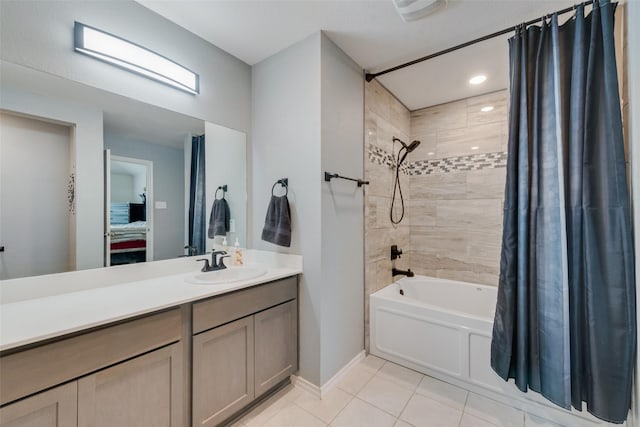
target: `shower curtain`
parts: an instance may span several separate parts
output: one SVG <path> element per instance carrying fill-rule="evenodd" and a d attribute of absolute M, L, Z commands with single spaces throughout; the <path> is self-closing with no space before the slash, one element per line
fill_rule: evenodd
<path fill-rule="evenodd" d="M 189 246 L 195 248 L 195 255 L 205 254 L 206 250 L 206 213 L 205 198 L 206 194 L 205 189 L 205 135 L 192 137 L 191 166 L 190 179 L 189 218 Z"/>
<path fill-rule="evenodd" d="M 491 367 L 504 379 L 513 378 L 519 390 L 535 390 L 561 407 L 582 409 L 583 401 L 594 416 L 619 424 L 626 419 L 630 405 L 636 346 L 636 314 L 632 236 L 613 36 L 613 17 L 615 6 L 608 1 L 596 1 L 590 14 L 585 18 L 583 5 L 576 8 L 576 17 L 559 26 L 556 14 L 539 26 L 520 28 L 510 41 L 510 105 L 508 157 L 499 288 L 491 349 Z"/>

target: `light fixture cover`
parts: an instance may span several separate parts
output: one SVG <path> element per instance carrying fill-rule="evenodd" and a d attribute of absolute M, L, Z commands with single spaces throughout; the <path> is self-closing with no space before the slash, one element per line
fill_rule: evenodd
<path fill-rule="evenodd" d="M 193 94 L 199 94 L 199 78 L 197 74 L 169 59 L 145 48 L 116 36 L 75 21 L 74 30 L 74 42 L 76 51 L 169 85 Z"/>
<path fill-rule="evenodd" d="M 392 0 L 398 13 L 405 22 L 415 21 L 435 12 L 446 5 L 448 0 Z"/>

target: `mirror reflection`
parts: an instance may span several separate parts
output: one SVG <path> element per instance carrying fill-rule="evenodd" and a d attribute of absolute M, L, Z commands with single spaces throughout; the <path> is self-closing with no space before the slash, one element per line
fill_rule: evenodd
<path fill-rule="evenodd" d="M 237 237 L 242 246 L 246 246 L 246 137 L 244 133 L 20 66 L 2 61 L 0 85 L 0 245 L 5 247 L 0 254 L 0 280 L 74 270 L 174 258 L 188 254 L 188 246 L 194 246 L 194 233 L 206 233 L 217 186 L 228 185 L 224 196 L 229 206 L 229 226 L 224 235 L 231 246 Z M 204 187 L 194 196 L 191 177 L 193 146 L 195 140 L 204 140 Z M 195 203 L 204 206 L 204 217 L 195 230 L 189 207 Z M 213 247 L 213 239 L 205 238 L 205 244 L 191 251 L 197 253 Z M 215 239 L 221 244 L 223 235 Z"/>

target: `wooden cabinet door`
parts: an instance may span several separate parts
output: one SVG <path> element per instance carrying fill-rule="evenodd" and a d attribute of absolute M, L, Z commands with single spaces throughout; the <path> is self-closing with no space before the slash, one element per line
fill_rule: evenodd
<path fill-rule="evenodd" d="M 262 394 L 295 372 L 297 368 L 297 300 L 293 300 L 255 314 L 255 352 L 256 356 L 255 365 L 255 393 L 256 397 Z"/>
<path fill-rule="evenodd" d="M 78 425 L 82 427 L 136 427 L 140 426 L 169 427 L 180 427 L 182 423 L 182 361 L 180 344 L 176 343 L 159 349 L 82 378 L 78 380 Z"/>
<path fill-rule="evenodd" d="M 6 406 L 0 409 L 0 426 L 5 427 L 77 427 L 77 381 L 73 382 L 60 386 Z"/>
<path fill-rule="evenodd" d="M 215 426 L 252 401 L 254 397 L 254 379 L 253 375 L 254 357 L 254 333 L 253 316 L 249 316 L 199 334 L 193 337 L 193 426 Z"/>

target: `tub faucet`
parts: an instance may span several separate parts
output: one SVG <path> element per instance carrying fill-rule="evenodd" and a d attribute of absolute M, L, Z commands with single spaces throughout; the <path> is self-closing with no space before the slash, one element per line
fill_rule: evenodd
<path fill-rule="evenodd" d="M 406 270 L 402 270 L 396 269 L 395 267 L 393 268 L 392 269 L 392 276 L 403 275 L 404 275 L 408 277 L 412 277 L 414 276 L 414 272 L 411 271 L 411 269 Z"/>

